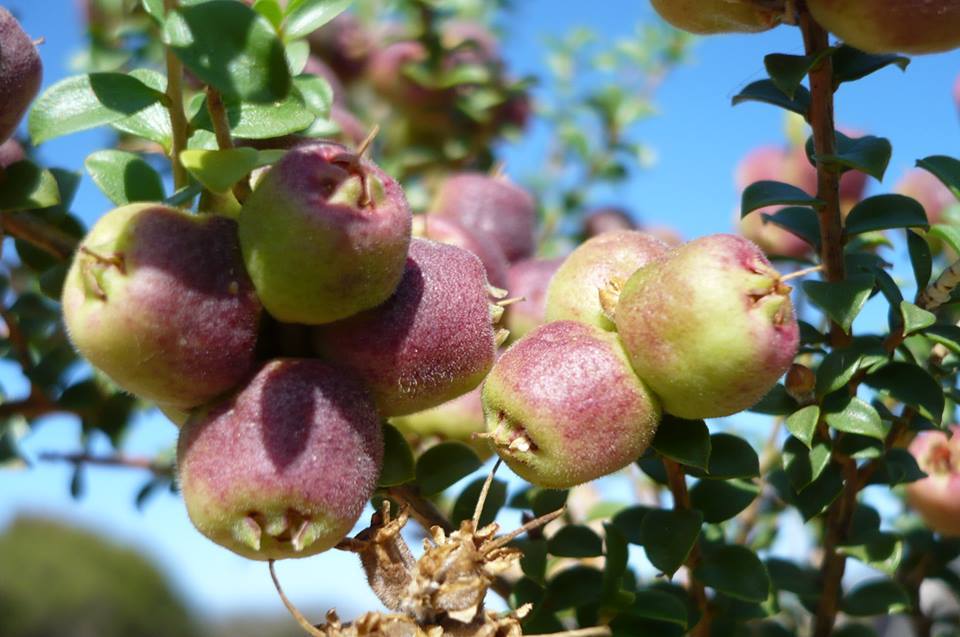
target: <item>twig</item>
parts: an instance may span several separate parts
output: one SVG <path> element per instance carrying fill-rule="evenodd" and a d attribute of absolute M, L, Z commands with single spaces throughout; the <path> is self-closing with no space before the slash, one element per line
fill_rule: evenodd
<path fill-rule="evenodd" d="M 931 284 L 918 295 L 917 300 L 917 305 L 923 308 L 931 311 L 935 310 L 945 303 L 950 300 L 952 291 L 960 284 L 960 259 L 952 264 L 942 272 L 935 282 Z"/>
<path fill-rule="evenodd" d="M 183 105 L 183 92 L 182 88 L 183 74 L 182 65 L 170 47 L 165 47 L 165 59 L 167 76 L 166 101 L 166 107 L 170 116 L 172 135 L 171 160 L 174 184 L 174 189 L 179 190 L 188 185 L 189 179 L 187 173 L 180 160 L 180 153 L 187 148 L 188 125 Z M 166 15 L 178 8 L 178 0 L 163 0 L 164 8 Z"/>
<path fill-rule="evenodd" d="M 78 243 L 77 239 L 45 221 L 27 213 L 8 213 L 0 215 L 5 233 L 17 239 L 27 242 L 60 260 L 65 261 L 71 257 Z"/>
<path fill-rule="evenodd" d="M 385 489 L 386 494 L 400 502 L 409 506 L 411 514 L 423 528 L 428 530 L 434 526 L 440 527 L 446 534 L 455 530 L 452 524 L 432 502 L 421 495 L 417 487 L 408 485 L 389 487 Z"/>
<path fill-rule="evenodd" d="M 692 547 L 685 563 L 688 571 L 688 586 L 691 597 L 701 613 L 700 620 L 690 633 L 695 637 L 708 637 L 710 633 L 710 626 L 711 622 L 709 605 L 704 585 L 694 577 L 693 572 L 702 560 L 698 539 Z M 683 467 L 676 462 L 664 457 L 663 463 L 667 473 L 669 487 L 674 499 L 674 510 L 690 510 L 691 502 L 685 479 Z"/>
<path fill-rule="evenodd" d="M 232 149 L 234 145 L 232 139 L 228 115 L 220 92 L 210 85 L 205 88 L 207 109 L 212 122 L 218 147 L 222 150 Z M 251 193 L 251 190 L 248 179 L 245 177 L 237 182 L 233 188 L 233 193 L 239 203 L 243 203 Z"/>
<path fill-rule="evenodd" d="M 472 518 L 473 525 L 475 529 L 479 527 L 479 521 L 481 517 L 483 508 L 495 475 L 502 462 L 502 458 L 498 458 L 484 483 L 478 498 Z"/>
<path fill-rule="evenodd" d="M 608 637 L 612 635 L 611 629 L 606 626 L 591 627 L 555 633 L 530 635 L 526 637 Z"/>
<path fill-rule="evenodd" d="M 158 476 L 173 476 L 173 465 L 169 463 L 163 463 L 149 458 L 139 457 L 130 457 L 121 455 L 107 456 L 96 456 L 84 452 L 76 453 L 43 452 L 39 454 L 39 459 L 45 461 L 62 461 L 77 465 L 85 464 L 109 467 L 134 468 L 146 470 Z"/>
<path fill-rule="evenodd" d="M 325 637 L 326 633 L 322 632 L 313 625 L 289 599 L 285 594 L 280 584 L 275 571 L 274 562 L 271 558 L 268 562 L 270 575 L 276 590 L 282 602 L 288 611 L 302 628 L 309 634 L 315 637 Z"/>
<path fill-rule="evenodd" d="M 824 265 L 818 265 L 816 266 L 810 267 L 785 274 L 780 277 L 780 281 L 783 282 L 802 277 L 824 270 Z"/>

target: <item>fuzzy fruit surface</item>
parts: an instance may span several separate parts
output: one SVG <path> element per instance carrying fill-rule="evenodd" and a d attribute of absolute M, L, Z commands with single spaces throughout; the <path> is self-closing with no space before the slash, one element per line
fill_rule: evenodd
<path fill-rule="evenodd" d="M 640 231 L 620 230 L 599 235 L 585 242 L 569 255 L 552 278 L 547 292 L 546 317 L 548 321 L 563 320 L 574 320 L 610 331 L 615 330 L 615 325 L 605 312 L 601 298 L 602 294 L 611 293 L 615 296 L 629 277 L 640 268 L 668 252 L 669 246 L 658 239 Z"/>
<path fill-rule="evenodd" d="M 486 234 L 494 239 L 510 262 L 516 261 L 531 256 L 535 248 L 535 228 L 537 219 L 535 202 L 529 193 L 502 177 L 493 177 L 479 173 L 461 173 L 451 177 L 444 182 L 437 194 L 433 207 L 437 215 L 453 218 L 473 232 Z"/>
<path fill-rule="evenodd" d="M 26 156 L 22 147 L 16 140 L 11 138 L 0 144 L 0 168 L 5 168 L 16 162 L 24 160 Z"/>
<path fill-rule="evenodd" d="M 501 356 L 483 385 L 482 395 L 487 427 L 494 448 L 515 473 L 537 486 L 548 488 L 566 488 L 595 479 L 621 469 L 637 459 L 651 442 L 660 418 L 660 408 L 656 399 L 647 387 L 633 372 L 616 334 L 573 321 L 559 321 L 541 326 L 513 345 Z"/>
<path fill-rule="evenodd" d="M 413 216 L 413 236 L 424 238 L 465 249 L 476 255 L 485 267 L 488 280 L 492 285 L 502 288 L 507 287 L 507 274 L 509 265 L 503 252 L 493 239 L 486 234 L 472 232 L 454 219 L 429 214 Z"/>
<path fill-rule="evenodd" d="M 901 53 L 921 54 L 947 51 L 960 46 L 960 4 L 954 0 L 808 0 L 807 4 L 814 18 L 825 28 L 849 45 L 871 53 Z"/>
<path fill-rule="evenodd" d="M 918 513 L 929 528 L 945 536 L 960 537 L 960 426 L 951 425 L 952 437 L 948 439 L 946 434 L 940 431 L 925 431 L 918 434 L 909 447 L 909 451 L 915 458 L 921 470 L 929 475 L 925 478 L 908 484 L 906 488 L 907 501 Z"/>
<path fill-rule="evenodd" d="M 395 293 L 381 306 L 336 323 L 315 328 L 312 338 L 317 351 L 323 358 L 354 371 L 370 388 L 382 416 L 396 416 L 414 413 L 443 403 L 477 387 L 495 361 L 495 334 L 487 281 L 482 263 L 476 256 L 460 248 L 422 239 L 412 239 L 403 277 Z"/>
<path fill-rule="evenodd" d="M 661 399 L 665 412 L 691 419 L 718 417 L 736 413 L 755 404 L 789 368 L 798 349 L 799 332 L 789 295 L 790 288 L 780 282 L 780 276 L 756 245 L 740 237 L 720 234 L 707 236 L 685 244 L 636 272 L 626 283 L 615 310 L 616 326 L 635 371 Z"/>
<path fill-rule="evenodd" d="M 511 339 L 516 340 L 522 337 L 546 321 L 546 300 L 547 290 L 551 279 L 563 262 L 563 258 L 542 259 L 538 258 L 520 260 L 511 265 L 508 271 L 506 288 L 511 297 L 523 299 L 508 306 L 505 316 L 505 326 L 510 332 Z"/>
<path fill-rule="evenodd" d="M 8 139 L 14 132 L 40 88 L 42 77 L 42 62 L 33 41 L 23 30 L 20 24 L 6 8 L 0 6 L 0 88 L 0 144 Z"/>
<path fill-rule="evenodd" d="M 127 391 L 172 408 L 185 409 L 200 405 L 235 387 L 253 368 L 261 307 L 242 262 L 234 221 L 214 215 L 195 215 L 157 204 L 130 204 L 107 213 L 93 227 L 81 243 L 65 281 L 62 298 L 64 318 L 71 340 L 80 353 Z"/>
<path fill-rule="evenodd" d="M 383 440 L 378 416 L 362 384 L 348 373 L 317 360 L 279 359 L 266 364 L 236 396 L 204 410 L 195 412 L 181 430 L 177 453 L 180 484 L 190 518 L 199 531 L 217 543 L 245 557 L 262 560 L 309 556 L 331 548 L 351 530 L 372 494 L 382 468 Z"/>
<path fill-rule="evenodd" d="M 491 456 L 492 450 L 485 440 L 472 438 L 474 433 L 482 433 L 486 429 L 479 386 L 463 395 L 432 408 L 406 416 L 396 417 L 390 420 L 401 432 L 421 439 L 436 438 L 462 442 L 473 448 L 482 460 Z"/>
<path fill-rule="evenodd" d="M 321 143 L 293 148 L 263 176 L 239 213 L 239 238 L 246 265 L 266 310 L 281 321 L 314 325 L 336 321 L 384 302 L 393 293 L 403 273 L 411 229 L 411 214 L 400 185 L 372 163 L 334 143 Z"/>
<path fill-rule="evenodd" d="M 675 27 L 690 32 L 700 34 L 709 34 L 739 32 L 759 32 L 768 30 L 780 24 L 782 12 L 762 7 L 750 0 L 651 0 L 651 4 L 663 19 Z"/>

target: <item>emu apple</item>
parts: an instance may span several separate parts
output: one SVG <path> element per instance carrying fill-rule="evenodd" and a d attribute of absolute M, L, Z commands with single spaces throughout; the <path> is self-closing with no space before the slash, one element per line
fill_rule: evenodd
<path fill-rule="evenodd" d="M 433 408 L 405 416 L 397 417 L 390 420 L 401 432 L 421 438 L 436 437 L 445 440 L 460 441 L 472 447 L 481 458 L 487 458 L 493 453 L 485 440 L 473 439 L 473 433 L 481 433 L 485 431 L 485 423 L 479 386 L 469 392 Z"/>
<path fill-rule="evenodd" d="M 40 88 L 42 77 L 42 62 L 33 41 L 23 30 L 19 23 L 6 8 L 0 6 L 0 88 L 0 143 L 8 139 L 14 132 Z"/>
<path fill-rule="evenodd" d="M 782 12 L 760 6 L 750 0 L 651 0 L 651 4 L 663 19 L 675 27 L 692 33 L 705 34 L 740 32 L 759 32 L 768 30 L 778 25 L 782 16 Z"/>
<path fill-rule="evenodd" d="M 909 447 L 921 470 L 929 476 L 906 486 L 907 501 L 917 511 L 928 527 L 942 535 L 960 537 L 960 426 L 951 425 L 952 437 L 948 439 L 945 433 L 938 431 L 925 431 L 918 434 Z"/>
<path fill-rule="evenodd" d="M 563 258 L 542 259 L 532 258 L 515 262 L 508 270 L 506 287 L 511 297 L 523 299 L 508 306 L 505 317 L 505 324 L 510 333 L 511 339 L 519 339 L 546 321 L 546 298 L 549 283 L 563 262 Z"/>
<path fill-rule="evenodd" d="M 583 218 L 582 235 L 588 239 L 606 232 L 618 230 L 629 230 L 636 229 L 637 225 L 627 211 L 617 207 L 601 207 L 591 211 Z"/>
<path fill-rule="evenodd" d="M 485 234 L 472 232 L 454 219 L 429 214 L 413 216 L 413 235 L 419 237 L 462 248 L 471 252 L 479 258 L 485 267 L 489 282 L 495 286 L 502 288 L 507 286 L 507 274 L 509 265 L 503 252 L 493 239 Z"/>
<path fill-rule="evenodd" d="M 960 46 L 960 4 L 953 0 L 808 0 L 808 7 L 816 21 L 848 44 L 871 53 L 893 53 L 897 52 L 920 54 L 948 51 Z"/>
<path fill-rule="evenodd" d="M 925 170 L 919 169 L 912 169 L 899 181 L 895 188 L 896 192 L 913 198 L 920 202 L 925 210 L 930 224 L 941 223 L 945 212 L 949 208 L 960 203 L 950 190 L 934 175 Z"/>

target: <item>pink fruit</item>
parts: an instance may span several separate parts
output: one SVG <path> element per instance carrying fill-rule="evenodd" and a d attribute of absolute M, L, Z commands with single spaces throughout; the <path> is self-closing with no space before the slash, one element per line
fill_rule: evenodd
<path fill-rule="evenodd" d="M 907 485 L 906 492 L 908 502 L 919 514 L 929 528 L 945 536 L 960 536 L 960 426 L 950 425 L 952 437 L 948 439 L 946 434 L 940 431 L 928 431 L 920 432 L 909 447 L 921 470 L 929 475 L 925 478 Z"/>
<path fill-rule="evenodd" d="M 5 168 L 10 165 L 26 158 L 23 148 L 16 140 L 11 138 L 0 144 L 0 168 Z"/>
<path fill-rule="evenodd" d="M 506 287 L 510 297 L 523 299 L 508 306 L 505 318 L 505 324 L 513 340 L 519 339 L 546 321 L 546 304 L 547 290 L 551 279 L 563 262 L 563 258 L 542 259 L 532 258 L 515 262 L 509 267 Z"/>
<path fill-rule="evenodd" d="M 492 238 L 484 234 L 472 232 L 454 219 L 431 214 L 413 216 L 413 235 L 464 249 L 476 255 L 484 265 L 489 283 L 502 289 L 507 286 L 507 273 L 509 265 L 502 251 Z"/>
<path fill-rule="evenodd" d="M 375 43 L 374 38 L 354 15 L 349 13 L 342 13 L 335 18 L 308 36 L 312 51 L 327 63 L 338 76 L 348 83 L 357 79 L 364 71 Z"/>
<path fill-rule="evenodd" d="M 7 140 L 15 131 L 32 101 L 39 91 L 42 79 L 42 62 L 33 41 L 23 30 L 20 24 L 6 8 L 0 6 L 0 88 L 0 143 Z"/>
<path fill-rule="evenodd" d="M 629 230 L 636 229 L 637 225 L 627 211 L 621 208 L 613 207 L 602 207 L 594 209 L 587 213 L 583 221 L 582 235 L 588 239 L 605 232 L 617 230 Z"/>
<path fill-rule="evenodd" d="M 895 188 L 896 192 L 916 199 L 925 209 L 929 223 L 933 224 L 942 223 L 944 212 L 951 206 L 958 204 L 958 200 L 948 188 L 934 175 L 922 169 L 912 169 L 899 181 Z"/>

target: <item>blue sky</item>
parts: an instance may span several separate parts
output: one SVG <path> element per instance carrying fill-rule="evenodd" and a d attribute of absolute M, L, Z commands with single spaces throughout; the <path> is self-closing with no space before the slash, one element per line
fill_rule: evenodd
<path fill-rule="evenodd" d="M 730 230 L 732 212 L 738 202 L 731 175 L 737 161 L 752 148 L 764 143 L 781 143 L 784 137 L 781 111 L 754 103 L 731 108 L 729 99 L 748 83 L 764 76 L 762 59 L 769 52 L 798 53 L 803 49 L 798 30 L 784 26 L 762 35 L 705 37 L 696 44 L 692 60 L 669 77 L 656 97 L 661 114 L 637 126 L 638 136 L 657 153 L 656 165 L 610 195 L 652 224 L 670 224 L 688 238 Z M 135 510 L 131 500 L 145 477 L 135 472 L 89 469 L 86 498 L 71 501 L 67 489 L 70 471 L 63 465 L 40 463 L 26 472 L 0 474 L 0 528 L 20 511 L 45 513 L 72 520 L 145 550 L 173 579 L 176 585 L 198 610 L 217 616 L 239 611 L 282 612 L 262 564 L 245 561 L 210 543 L 191 528 L 179 498 L 165 495 L 153 499 L 142 513 Z M 888 189 L 917 158 L 933 154 L 960 155 L 960 118 L 951 96 L 953 83 L 960 70 L 960 52 L 916 58 L 905 74 L 892 68 L 840 90 L 837 112 L 838 123 L 891 139 L 895 150 L 885 183 L 870 182 L 872 193 Z M 589 26 L 605 37 L 629 36 L 638 21 L 654 19 L 648 4 L 631 0 L 609 0 L 591 3 L 551 0 L 523 0 L 505 23 L 505 54 L 512 69 L 519 73 L 544 74 L 543 37 L 561 34 L 576 26 Z M 354 556 L 333 552 L 315 558 L 284 563 L 277 567 L 292 599 L 309 608 L 341 607 L 344 616 L 375 606 Z M 41 50 L 45 65 L 45 86 L 69 74 L 69 57 L 82 46 L 81 20 L 73 0 L 6 0 L 2 4 L 18 14 L 30 35 L 47 39 Z M 107 144 L 107 134 L 95 130 L 51 141 L 40 148 L 40 157 L 48 164 L 81 171 L 85 156 Z M 145 416 L 136 423 L 125 448 L 129 454 L 150 454 L 173 445 L 177 430 L 160 416 Z M 48 418 L 24 444 L 27 452 L 76 450 L 78 424 L 67 418 Z M 507 171 L 517 177 L 537 173 L 545 136 L 538 126 L 528 140 L 505 151 Z M 84 179 L 74 207 L 88 223 L 111 207 L 88 178 Z M 22 389 L 9 369 L 0 369 L 6 395 L 16 396 Z"/>

